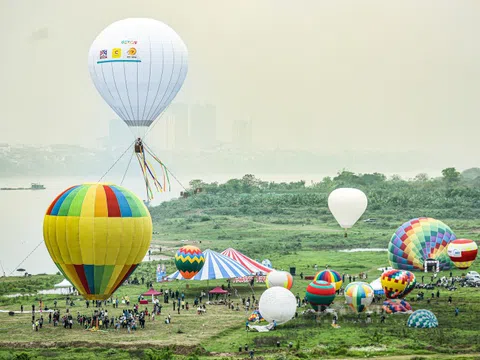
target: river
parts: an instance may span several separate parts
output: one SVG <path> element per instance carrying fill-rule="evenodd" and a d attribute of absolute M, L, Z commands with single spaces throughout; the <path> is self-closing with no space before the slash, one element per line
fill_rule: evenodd
<path fill-rule="evenodd" d="M 85 182 L 96 182 L 99 177 L 87 177 L 83 178 L 69 177 L 17 177 L 13 178 L 0 178 L 0 187 L 29 187 L 31 182 L 38 182 L 44 184 L 47 190 L 0 191 L 0 275 L 21 275 L 16 269 L 23 259 L 32 253 L 20 267 L 26 269 L 30 274 L 47 273 L 54 273 L 58 270 L 51 260 L 43 241 L 43 218 L 46 210 L 50 204 L 60 192 L 73 185 Z M 335 174 L 320 174 L 276 175 L 268 174 L 264 175 L 260 174 L 256 177 L 266 181 L 286 182 L 304 180 L 309 184 L 313 181 L 318 182 L 325 176 L 331 176 Z M 122 185 L 131 190 L 145 200 L 145 190 L 142 178 L 127 177 Z M 153 205 L 176 198 L 183 189 L 181 185 L 172 179 L 172 184 L 171 192 L 156 194 Z M 231 178 L 240 178 L 243 174 L 220 175 L 216 174 L 209 178 L 202 175 L 201 179 L 207 182 L 217 181 L 221 183 Z M 178 179 L 185 186 L 196 176 L 185 176 Z M 31 252 L 38 246 L 35 252 Z M 406 177 L 406 174 L 399 174 Z"/>

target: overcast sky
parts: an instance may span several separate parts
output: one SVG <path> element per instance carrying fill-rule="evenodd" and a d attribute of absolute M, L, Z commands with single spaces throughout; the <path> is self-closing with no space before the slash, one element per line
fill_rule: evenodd
<path fill-rule="evenodd" d="M 405 1 L 244 0 L 240 1 L 220 0 L 0 0 L 0 28 L 3 42 L 0 66 L 0 141 L 15 143 L 66 143 L 85 144 L 106 134 L 108 120 L 116 117 L 92 85 L 87 68 L 87 55 L 91 43 L 100 31 L 114 21 L 129 17 L 151 17 L 169 24 L 183 38 L 189 50 L 189 72 L 183 88 L 176 100 L 194 103 L 211 103 L 217 105 L 220 136 L 228 138 L 232 119 L 252 115 L 255 146 L 309 149 L 327 153 L 345 150 L 418 151 L 419 156 L 448 153 L 475 165 L 479 150 L 480 74 L 480 1 Z"/>

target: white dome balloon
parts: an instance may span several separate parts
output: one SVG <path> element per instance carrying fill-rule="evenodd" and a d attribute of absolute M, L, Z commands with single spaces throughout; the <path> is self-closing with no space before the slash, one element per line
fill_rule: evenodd
<path fill-rule="evenodd" d="M 347 229 L 352 227 L 364 213 L 367 207 L 368 201 L 366 195 L 361 190 L 353 188 L 340 188 L 331 192 L 328 198 L 328 206 L 331 213 L 332 213 L 336 220 L 342 228 Z"/>
<path fill-rule="evenodd" d="M 273 287 L 266 290 L 261 296 L 259 303 L 259 311 L 263 318 L 270 323 L 271 323 L 275 320 L 277 324 L 283 324 L 294 318 L 297 304 L 296 299 L 292 292 L 282 287 Z"/>
<path fill-rule="evenodd" d="M 293 278 L 291 274 L 285 271 L 278 271 L 274 270 L 267 274 L 265 282 L 266 282 L 266 284 L 267 288 L 276 287 L 276 286 L 283 287 L 289 290 L 292 287 L 293 283 Z"/>
<path fill-rule="evenodd" d="M 186 46 L 177 33 L 167 25 L 157 20 L 144 18 L 129 18 L 112 23 L 99 34 L 90 47 L 88 59 L 89 69 L 92 80 L 100 94 L 108 104 L 127 125 L 133 129 L 135 134 L 151 125 L 172 101 L 182 86 L 188 70 L 188 54 Z"/>

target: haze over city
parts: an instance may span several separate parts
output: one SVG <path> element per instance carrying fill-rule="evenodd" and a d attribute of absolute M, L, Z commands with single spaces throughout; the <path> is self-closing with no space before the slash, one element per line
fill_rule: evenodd
<path fill-rule="evenodd" d="M 88 49 L 98 33 L 114 20 L 130 17 L 151 17 L 160 19 L 176 30 L 189 49 L 189 70 L 184 86 L 170 108 L 152 132 L 150 141 L 162 149 L 183 150 L 193 153 L 203 149 L 222 149 L 222 144 L 230 144 L 245 151 L 271 149 L 314 152 L 319 155 L 336 157 L 345 154 L 395 154 L 397 165 L 407 168 L 412 159 L 425 159 L 425 166 L 441 169 L 446 166 L 468 167 L 477 165 L 476 154 L 480 148 L 476 138 L 480 126 L 477 120 L 480 52 L 475 40 L 480 28 L 474 16 L 480 9 L 480 3 L 473 1 L 406 1 L 399 3 L 376 1 L 344 1 L 340 2 L 306 1 L 246 1 L 236 3 L 212 0 L 208 2 L 176 1 L 173 7 L 169 1 L 137 1 L 133 7 L 129 1 L 84 1 L 80 3 L 57 0 L 43 1 L 1 0 L 0 21 L 5 51 L 2 56 L 0 105 L 2 109 L 0 142 L 11 144 L 73 144 L 96 148 L 110 133 L 112 120 L 118 118 L 98 94 L 90 79 L 87 66 Z M 182 138 L 179 121 L 189 121 L 177 110 L 183 106 L 190 107 L 189 136 L 198 140 Z M 384 166 L 381 158 L 374 161 L 380 171 Z M 340 156 L 338 168 L 344 167 Z"/>

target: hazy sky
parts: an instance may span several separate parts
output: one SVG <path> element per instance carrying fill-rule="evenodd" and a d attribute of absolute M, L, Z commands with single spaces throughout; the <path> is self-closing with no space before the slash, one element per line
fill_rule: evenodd
<path fill-rule="evenodd" d="M 391 1 L 251 0 L 234 1 L 228 0 L 0 0 L 0 26 L 3 46 L 0 65 L 0 141 L 31 143 L 83 143 L 106 134 L 108 120 L 116 117 L 92 85 L 87 68 L 87 55 L 91 43 L 100 31 L 114 21 L 129 17 L 150 17 L 166 22 L 180 34 L 189 49 L 189 72 L 183 89 L 175 101 L 215 104 L 218 108 L 219 133 L 228 138 L 231 119 L 252 115 L 255 144 L 285 148 L 315 149 L 325 153 L 346 150 L 417 151 L 421 155 L 450 153 L 458 158 L 470 158 L 473 166 L 480 150 L 479 132 L 480 92 L 480 0 Z"/>

